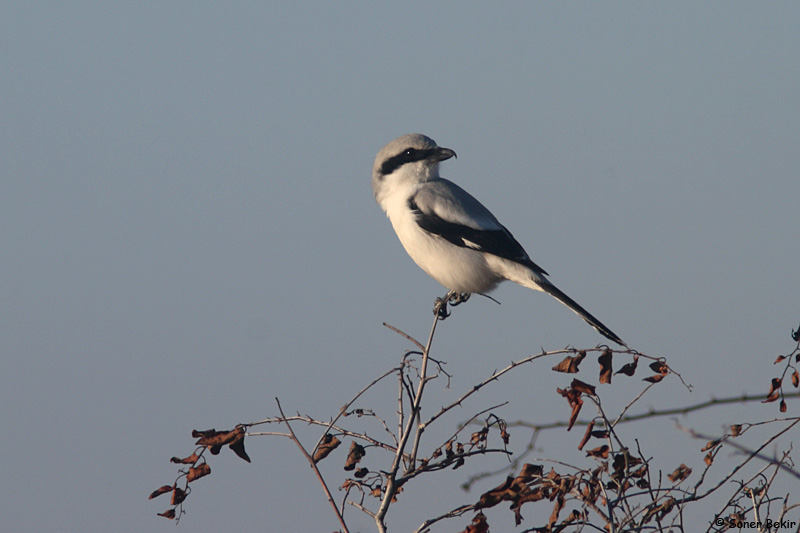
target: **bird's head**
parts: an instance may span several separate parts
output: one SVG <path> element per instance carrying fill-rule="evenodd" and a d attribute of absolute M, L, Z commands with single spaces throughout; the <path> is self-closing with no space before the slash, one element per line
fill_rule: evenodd
<path fill-rule="evenodd" d="M 456 156 L 455 152 L 449 148 L 439 147 L 433 139 L 421 134 L 407 134 L 395 139 L 382 148 L 378 153 L 373 166 L 372 179 L 373 191 L 378 202 L 382 204 L 382 197 L 398 186 L 425 182 L 439 177 L 439 162 Z"/>

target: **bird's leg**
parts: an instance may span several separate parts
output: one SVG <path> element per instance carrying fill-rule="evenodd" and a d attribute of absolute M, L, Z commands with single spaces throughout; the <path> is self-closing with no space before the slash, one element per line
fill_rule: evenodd
<path fill-rule="evenodd" d="M 443 297 L 439 297 L 435 299 L 434 314 L 441 320 L 443 320 L 450 316 L 450 312 L 447 310 L 448 305 L 456 306 L 467 301 L 470 297 L 470 293 L 461 293 L 451 290 Z"/>

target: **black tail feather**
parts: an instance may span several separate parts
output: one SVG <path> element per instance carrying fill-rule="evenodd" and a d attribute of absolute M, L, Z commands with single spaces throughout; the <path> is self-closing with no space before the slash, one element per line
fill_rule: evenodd
<path fill-rule="evenodd" d="M 590 313 L 551 283 L 546 283 L 539 283 L 543 290 L 557 299 L 569 308 L 600 333 L 608 339 L 628 349 L 627 344 L 618 336 Z"/>

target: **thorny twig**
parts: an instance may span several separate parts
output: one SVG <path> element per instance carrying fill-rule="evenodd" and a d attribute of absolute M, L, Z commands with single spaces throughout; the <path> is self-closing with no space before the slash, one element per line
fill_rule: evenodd
<path fill-rule="evenodd" d="M 780 471 L 800 480 L 789 455 L 792 448 L 775 457 L 764 455 L 763 450 L 800 423 L 800 418 L 785 418 L 731 426 L 732 434 L 715 439 L 696 431 L 677 425 L 696 439 L 711 439 L 703 451 L 709 450 L 699 481 L 689 488 L 684 481 L 692 471 L 684 465 L 668 476 L 674 485 L 663 487 L 660 470 L 655 484 L 650 471 L 651 458 L 645 457 L 636 438 L 637 457 L 632 456 L 616 429 L 617 425 L 655 417 L 687 413 L 720 404 L 761 400 L 764 396 L 746 396 L 711 400 L 679 409 L 656 410 L 629 416 L 628 411 L 655 385 L 653 381 L 641 391 L 611 420 L 593 386 L 574 380 L 568 400 L 573 408 L 573 420 L 548 424 L 517 423 L 535 430 L 526 451 L 510 463 L 514 471 L 533 448 L 536 438 L 541 430 L 574 425 L 589 425 L 579 449 L 591 437 L 604 439 L 608 444 L 588 452 L 601 465 L 591 471 L 550 459 L 541 460 L 572 469 L 573 474 L 560 474 L 553 469 L 545 476 L 538 465 L 524 465 L 522 471 L 539 468 L 539 474 L 518 479 L 549 491 L 520 502 L 501 494 L 501 500 L 514 501 L 513 509 L 525 502 L 547 498 L 557 501 L 546 530 L 561 531 L 570 524 L 578 531 L 588 528 L 600 531 L 600 527 L 589 520 L 589 510 L 597 514 L 606 531 L 684 530 L 683 511 L 686 504 L 706 498 L 731 481 L 740 486 L 718 515 L 730 508 L 738 511 L 732 517 L 752 511 L 755 522 L 772 517 L 774 504 L 782 499 L 767 494 Z M 312 467 L 345 533 L 348 531 L 343 515 L 346 504 L 351 505 L 374 519 L 379 531 L 386 532 L 385 515 L 404 484 L 419 475 L 462 465 L 465 458 L 490 453 L 511 453 L 505 449 L 487 448 L 488 429 L 497 423 L 507 444 L 506 422 L 491 414 L 481 431 L 474 433 L 468 444 L 455 441 L 459 434 L 478 417 L 501 406 L 507 402 L 480 411 L 462 424 L 446 442 L 447 456 L 438 460 L 441 450 L 416 462 L 421 440 L 427 427 L 487 385 L 519 366 L 546 356 L 592 352 L 627 353 L 634 356 L 633 369 L 639 356 L 653 360 L 652 366 L 664 368 L 661 377 L 673 373 L 689 388 L 679 374 L 666 365 L 665 359 L 648 356 L 633 350 L 612 351 L 602 346 L 587 350 L 565 349 L 531 355 L 495 372 L 422 422 L 421 417 L 421 399 L 427 382 L 443 373 L 443 363 L 429 357 L 437 322 L 449 316 L 446 305 L 457 305 L 466 299 L 462 296 L 449 294 L 434 309 L 435 317 L 426 346 L 393 326 L 385 325 L 414 344 L 420 350 L 406 352 L 401 365 L 387 371 L 362 389 L 327 423 L 300 415 L 286 417 L 276 397 L 280 416 L 237 426 L 236 432 L 242 436 L 273 435 L 289 438 L 297 445 Z M 315 463 L 319 460 L 301 444 L 291 425 L 295 420 L 325 428 L 313 451 L 334 431 L 391 452 L 393 459 L 390 471 L 370 471 L 363 467 L 355 476 L 362 481 L 347 480 L 341 488 L 345 490 L 340 510 Z M 399 378 L 398 434 L 394 434 L 383 419 L 369 409 L 349 409 L 365 392 L 394 372 Z M 339 418 L 351 414 L 368 415 L 377 419 L 394 442 L 390 444 L 337 426 Z M 715 485 L 700 492 L 713 463 L 724 445 L 730 446 L 747 456 Z M 730 440 L 753 427 L 777 422 L 791 423 L 753 450 Z M 767 401 L 772 401 L 780 395 L 782 413 L 786 410 L 784 398 L 800 396 L 798 392 L 787 393 L 779 386 L 790 370 L 794 370 L 792 381 L 797 388 L 796 362 L 800 362 L 800 345 L 788 356 L 780 356 L 776 363 L 789 359 L 782 375 L 775 379 Z M 484 502 L 485 493 L 478 504 L 463 505 L 425 522 L 415 531 L 422 532 L 438 521 L 496 505 Z M 768 463 L 745 482 L 733 478 L 754 458 Z M 591 422 L 576 420 L 582 404 L 581 395 L 594 403 L 598 413 Z M 284 423 L 290 432 L 244 432 L 258 424 Z M 364 505 L 364 498 L 370 491 L 381 498 L 380 508 L 374 512 Z M 411 355 L 422 355 L 422 362 L 415 383 L 407 356 Z M 559 513 L 569 501 L 580 502 L 580 511 L 574 510 L 559 523 Z M 786 494 L 779 513 L 780 520 L 800 503 L 790 504 Z M 208 443 L 192 456 L 201 461 L 206 448 L 217 455 Z M 439 374 L 428 376 L 428 361 L 438 364 Z M 350 496 L 352 489 L 361 494 L 360 502 Z M 595 422 L 602 423 L 602 430 L 592 433 Z M 249 461 L 242 446 L 236 453 Z M 405 401 L 409 402 L 410 413 L 404 413 Z M 546 528 L 532 528 L 524 531 L 542 531 Z M 637 498 L 649 500 L 643 505 Z M 476 518 L 485 519 L 481 511 Z"/>
<path fill-rule="evenodd" d="M 291 439 L 295 443 L 307 460 L 314 471 L 317 478 L 323 488 L 327 498 L 337 517 L 344 533 L 349 533 L 349 531 L 343 517 L 330 492 L 330 491 L 313 458 L 302 445 L 291 427 L 291 424 L 287 421 L 279 400 L 275 398 L 279 411 L 291 435 Z"/>

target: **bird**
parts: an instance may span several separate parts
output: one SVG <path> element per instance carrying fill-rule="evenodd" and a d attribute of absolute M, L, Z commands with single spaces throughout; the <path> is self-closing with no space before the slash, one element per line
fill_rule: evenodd
<path fill-rule="evenodd" d="M 506 279 L 527 288 L 548 293 L 568 307 L 607 339 L 627 348 L 626 343 L 599 320 L 559 289 L 547 278 L 549 274 L 534 262 L 508 229 L 480 202 L 457 184 L 439 175 L 440 163 L 457 156 L 452 149 L 438 146 L 434 140 L 423 134 L 413 133 L 401 136 L 388 143 L 377 153 L 372 170 L 372 186 L 375 199 L 390 221 L 397 236 L 408 254 L 423 271 L 453 293 L 468 295 L 474 293 L 485 295 Z"/>

